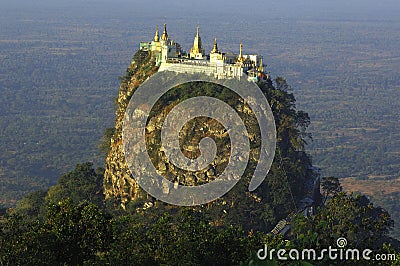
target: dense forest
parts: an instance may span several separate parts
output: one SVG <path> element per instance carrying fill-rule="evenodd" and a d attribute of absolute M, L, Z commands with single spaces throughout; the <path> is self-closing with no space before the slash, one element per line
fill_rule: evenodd
<path fill-rule="evenodd" d="M 338 237 L 345 237 L 350 248 L 373 250 L 374 254 L 395 254 L 399 260 L 400 243 L 389 237 L 389 231 L 393 226 L 393 221 L 387 211 L 372 204 L 365 196 L 343 193 L 339 180 L 333 177 L 323 178 L 321 186 L 322 192 L 315 215 L 306 218 L 301 211 L 291 219 L 291 232 L 285 236 L 269 233 L 278 221 L 288 215 L 295 207 L 304 192 L 301 185 L 309 177 L 311 160 L 303 151 L 305 142 L 310 137 L 306 130 L 310 122 L 307 114 L 296 110 L 295 99 L 285 79 L 278 78 L 273 81 L 263 81 L 258 84 L 270 103 L 277 126 L 277 155 L 265 182 L 254 194 L 246 193 L 246 177 L 231 191 L 215 202 L 195 207 L 176 207 L 157 201 L 134 200 L 123 209 L 117 199 L 105 200 L 103 186 L 104 168 L 94 169 L 92 163 L 78 164 L 74 170 L 61 176 L 57 183 L 48 190 L 34 192 L 25 197 L 16 208 L 5 211 L 0 218 L 0 264 L 5 265 L 218 265 L 276 265 L 278 260 L 260 261 L 255 253 L 266 245 L 274 248 L 297 249 L 313 247 L 318 250 L 334 245 Z M 354 265 L 355 261 L 338 260 L 334 261 L 325 258 L 319 261 L 310 259 L 302 265 L 324 265 L 328 264 Z M 103 150 L 107 150 L 113 130 L 106 130 L 102 146 Z M 122 84 L 139 73 L 129 68 Z M 138 53 L 134 60 L 150 60 Z M 362 260 L 356 263 L 375 265 L 370 261 Z M 288 261 L 287 265 L 298 265 L 299 261 Z M 385 265 L 396 265 L 396 261 L 387 261 Z M 181 95 L 179 90 L 171 95 Z M 140 71 L 140 65 L 134 65 Z M 184 97 L 194 96 L 189 94 Z"/>
<path fill-rule="evenodd" d="M 206 263 L 256 265 L 255 252 L 265 244 L 271 247 L 322 247 L 345 235 L 351 247 L 373 247 L 375 252 L 392 253 L 397 244 L 388 235 L 400 238 L 399 179 L 400 167 L 398 159 L 400 144 L 398 116 L 400 109 L 400 71 L 398 2 L 389 0 L 378 3 L 370 1 L 303 2 L 287 1 L 268 3 L 256 0 L 258 9 L 250 8 L 245 1 L 223 5 L 223 9 L 198 7 L 197 11 L 187 3 L 171 0 L 160 9 L 124 0 L 108 1 L 41 1 L 29 2 L 17 0 L 2 3 L 0 11 L 0 151 L 0 265 L 68 265 L 185 264 Z M 255 214 L 247 208 L 245 199 L 243 209 L 227 211 L 220 223 L 214 221 L 225 209 L 210 211 L 189 208 L 177 209 L 158 203 L 151 206 L 143 201 L 128 203 L 126 211 L 121 210 L 118 202 L 104 201 L 102 182 L 104 171 L 103 166 L 113 129 L 104 130 L 113 125 L 113 104 L 119 82 L 117 76 L 122 73 L 139 42 L 151 39 L 155 27 L 167 21 L 169 33 L 186 48 L 192 45 L 194 30 L 200 23 L 204 47 L 209 51 L 216 36 L 223 51 L 237 52 L 239 41 L 243 42 L 245 52 L 262 54 L 272 76 L 283 72 L 292 88 L 279 89 L 275 80 L 272 85 L 283 98 L 297 98 L 296 107 L 308 112 L 311 123 L 308 129 L 312 136 L 305 148 L 308 160 L 320 168 L 323 177 L 335 176 L 341 178 L 340 183 L 328 178 L 335 186 L 323 193 L 328 196 L 324 205 L 313 218 L 297 218 L 290 236 L 272 237 L 267 232 L 293 208 L 288 185 L 276 190 L 272 206 L 265 205 Z M 243 212 L 252 219 L 248 224 L 229 218 Z M 284 168 L 291 177 L 292 173 L 295 164 Z M 217 1 L 203 1 L 210 6 L 222 5 Z M 238 202 L 243 201 L 238 187 L 233 193 L 238 193 Z M 260 231 L 250 229 L 256 224 L 261 225 Z M 231 16 L 241 9 L 241 17 Z"/>

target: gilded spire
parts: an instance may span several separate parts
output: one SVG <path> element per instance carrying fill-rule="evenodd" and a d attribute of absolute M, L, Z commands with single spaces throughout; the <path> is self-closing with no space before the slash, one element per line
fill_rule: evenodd
<path fill-rule="evenodd" d="M 196 35 L 194 39 L 193 47 L 191 49 L 190 53 L 194 55 L 199 54 L 201 54 L 201 57 L 204 52 L 203 50 L 201 38 L 199 34 L 199 28 L 197 25 L 197 30 Z M 195 55 L 194 57 L 196 57 Z"/>
<path fill-rule="evenodd" d="M 219 51 L 217 45 L 217 40 L 218 39 L 214 38 L 214 45 L 212 50 L 211 53 L 219 53 Z"/>
<path fill-rule="evenodd" d="M 154 40 L 155 42 L 159 42 L 159 34 L 158 25 L 156 28 L 155 37 L 154 35 Z"/>
<path fill-rule="evenodd" d="M 241 41 L 240 43 L 240 50 L 238 58 L 237 57 L 237 62 L 242 63 L 244 60 L 243 54 L 242 49 L 243 51 L 243 45 Z"/>
<path fill-rule="evenodd" d="M 161 37 L 161 40 L 166 41 L 168 40 L 168 36 L 167 32 L 166 23 L 164 23 L 164 29 L 163 33 Z"/>
<path fill-rule="evenodd" d="M 263 58 L 261 57 L 260 56 L 259 66 L 258 70 L 261 72 L 264 72 Z"/>

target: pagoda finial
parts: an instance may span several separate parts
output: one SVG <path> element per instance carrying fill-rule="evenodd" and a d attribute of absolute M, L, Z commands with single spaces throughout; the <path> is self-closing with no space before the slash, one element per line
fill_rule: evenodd
<path fill-rule="evenodd" d="M 239 55 L 237 59 L 238 64 L 239 63 L 243 63 L 244 62 L 243 51 L 242 53 L 243 47 L 243 45 L 241 41 L 240 44 L 240 50 Z"/>
<path fill-rule="evenodd" d="M 162 35 L 161 38 L 163 41 L 167 41 L 168 40 L 167 27 L 165 22 L 164 25 L 164 30 Z"/>
<path fill-rule="evenodd" d="M 194 39 L 193 46 L 190 51 L 190 57 L 193 58 L 202 58 L 203 56 L 204 50 L 203 50 L 201 38 L 199 32 L 199 26 L 197 26 L 197 30 L 196 35 Z"/>
<path fill-rule="evenodd" d="M 214 38 L 214 45 L 212 50 L 211 53 L 218 53 L 219 52 L 218 49 L 217 44 L 217 40 L 218 39 Z"/>
<path fill-rule="evenodd" d="M 260 58 L 259 65 L 259 69 L 257 69 L 261 72 L 264 72 L 263 58 L 261 56 Z"/>
<path fill-rule="evenodd" d="M 159 42 L 159 33 L 158 26 L 156 26 L 156 30 L 155 34 L 154 39 L 155 42 Z"/>

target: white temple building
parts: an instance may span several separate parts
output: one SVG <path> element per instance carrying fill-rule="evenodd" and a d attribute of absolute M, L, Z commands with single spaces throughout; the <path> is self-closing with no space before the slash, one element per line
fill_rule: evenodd
<path fill-rule="evenodd" d="M 209 54 L 206 54 L 202 44 L 199 26 L 197 29 L 193 44 L 188 54 L 182 53 L 181 45 L 170 39 L 167 32 L 166 24 L 164 24 L 163 32 L 160 39 L 157 26 L 153 40 L 150 42 L 140 42 L 140 50 L 145 50 L 153 52 L 156 58 L 156 63 L 159 67 L 159 71 L 173 71 L 179 73 L 202 73 L 219 78 L 244 78 L 246 73 L 248 81 L 255 81 L 268 79 L 269 75 L 265 73 L 262 56 L 255 54 L 243 54 L 243 44 L 240 42 L 239 50 L 239 54 L 221 52 L 218 48 L 216 37 L 213 47 Z"/>

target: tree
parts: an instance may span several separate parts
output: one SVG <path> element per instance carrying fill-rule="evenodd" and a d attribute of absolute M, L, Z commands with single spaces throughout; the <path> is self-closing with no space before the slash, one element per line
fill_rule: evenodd
<path fill-rule="evenodd" d="M 28 218 L 20 213 L 13 212 L 0 219 L 0 265 L 58 265 L 56 258 L 53 252 L 57 247 L 54 235 L 47 230 L 39 220 Z"/>
<path fill-rule="evenodd" d="M 322 191 L 324 192 L 324 199 L 323 203 L 325 204 L 326 200 L 330 197 L 334 197 L 335 196 L 340 192 L 342 191 L 342 187 L 339 180 L 340 179 L 330 176 L 323 178 L 321 184 Z"/>
<path fill-rule="evenodd" d="M 56 203 L 61 201 L 67 198 L 70 198 L 74 204 L 78 204 L 79 202 L 86 201 L 92 202 L 98 206 L 103 206 L 104 197 L 103 192 L 102 186 L 103 176 L 103 169 L 98 169 L 96 172 L 93 168 L 93 163 L 87 162 L 88 163 L 78 164 L 74 170 L 60 177 L 58 184 L 50 188 L 46 197 L 46 202 L 51 203 Z"/>
<path fill-rule="evenodd" d="M 19 202 L 17 207 L 16 207 L 15 211 L 20 214 L 36 218 L 37 217 L 43 217 L 43 216 L 45 212 L 45 198 L 47 194 L 47 191 L 36 191 L 31 193 L 26 196 Z"/>
<path fill-rule="evenodd" d="M 53 250 L 58 262 L 70 265 L 82 265 L 86 261 L 95 262 L 98 254 L 106 251 L 110 237 L 109 219 L 94 203 L 84 202 L 74 207 L 72 199 L 66 199 L 54 204 L 50 204 L 47 213 L 47 217 L 45 225 L 51 233 L 55 236 L 55 240 L 57 244 L 57 249 Z"/>
<path fill-rule="evenodd" d="M 364 196 L 349 194 L 340 191 L 337 195 L 328 200 L 325 206 L 318 211 L 316 215 L 308 219 L 303 217 L 298 217 L 293 227 L 296 238 L 296 243 L 301 247 L 307 247 L 325 248 L 335 243 L 338 238 L 343 237 L 347 239 L 349 247 L 362 249 L 366 248 L 373 249 L 377 249 L 381 248 L 384 242 L 389 240 L 388 235 L 390 230 L 394 225 L 393 221 L 387 211 L 379 207 L 374 207 L 372 203 Z"/>
<path fill-rule="evenodd" d="M 107 128 L 104 133 L 101 139 L 100 138 L 99 148 L 102 153 L 106 155 L 107 155 L 110 150 L 111 146 L 111 139 L 113 136 L 115 132 L 115 128 Z"/>

